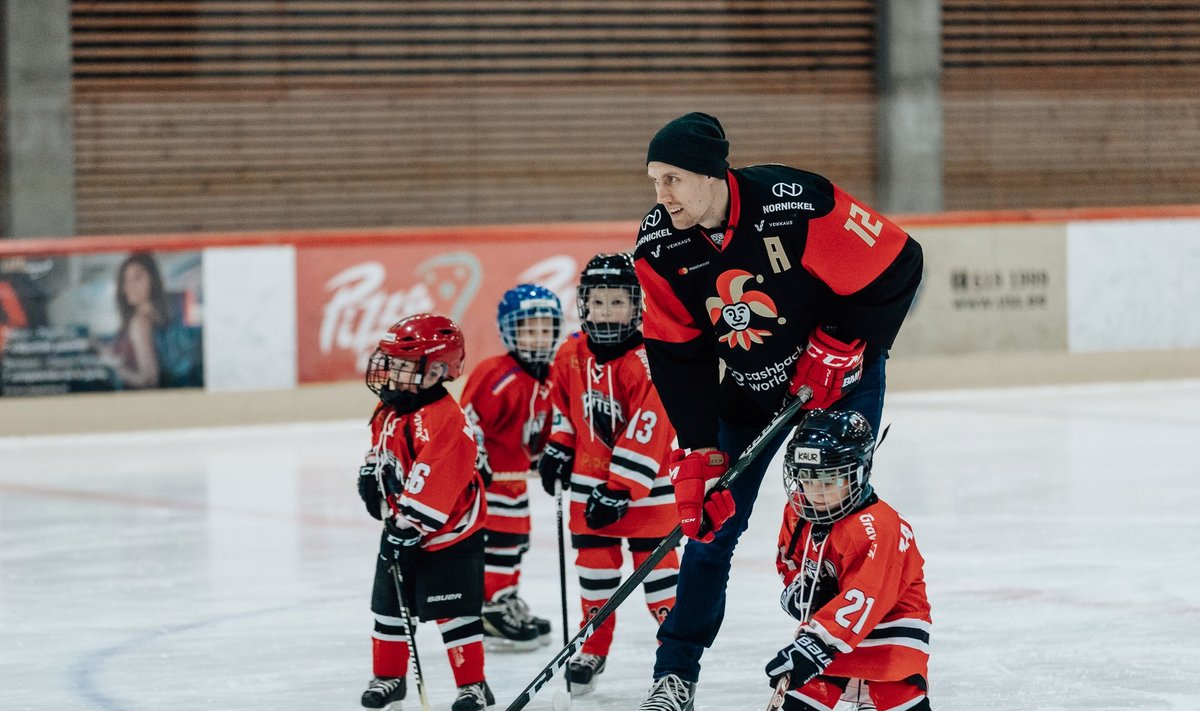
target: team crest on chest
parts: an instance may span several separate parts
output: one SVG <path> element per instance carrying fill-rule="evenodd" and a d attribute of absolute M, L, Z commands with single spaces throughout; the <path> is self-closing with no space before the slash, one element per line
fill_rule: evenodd
<path fill-rule="evenodd" d="M 763 278 L 742 270 L 730 270 L 721 274 L 716 280 L 717 296 L 706 299 L 706 306 L 711 321 L 719 330 L 722 324 L 730 330 L 720 335 L 718 340 L 727 344 L 732 348 L 750 349 L 753 344 L 764 342 L 764 338 L 773 334 L 769 329 L 752 327 L 751 322 L 755 316 L 769 318 L 781 324 L 783 320 L 778 318 L 778 310 L 773 299 L 764 292 L 745 289 L 749 282 L 762 283 Z"/>
<path fill-rule="evenodd" d="M 610 447 L 614 444 L 616 432 L 624 425 L 625 420 L 621 403 L 598 390 L 588 390 L 583 395 L 583 402 L 584 416 L 589 422 L 592 433 Z"/>

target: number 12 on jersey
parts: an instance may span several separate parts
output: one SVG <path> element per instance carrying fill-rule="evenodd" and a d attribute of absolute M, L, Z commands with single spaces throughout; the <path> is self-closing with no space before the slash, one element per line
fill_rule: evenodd
<path fill-rule="evenodd" d="M 869 246 L 873 247 L 883 228 L 882 218 L 872 221 L 870 213 L 857 204 L 851 203 L 849 211 L 850 216 L 844 225 L 845 229 L 853 232 Z"/>

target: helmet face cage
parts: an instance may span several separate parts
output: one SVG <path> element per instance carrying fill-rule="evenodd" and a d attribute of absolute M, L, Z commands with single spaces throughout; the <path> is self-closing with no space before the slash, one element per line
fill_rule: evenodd
<path fill-rule="evenodd" d="M 530 364 L 549 364 L 553 358 L 562 332 L 563 314 L 560 301 L 552 291 L 539 285 L 522 284 L 506 292 L 499 304 L 497 321 L 502 343 L 508 351 L 514 353 L 523 361 Z"/>
<path fill-rule="evenodd" d="M 377 348 L 368 361 L 366 376 L 366 381 L 369 389 L 379 397 L 384 391 L 402 392 L 414 392 L 420 389 L 424 380 L 425 366 L 421 359 L 414 360 L 392 357 Z"/>
<path fill-rule="evenodd" d="M 591 260 L 582 272 L 577 292 L 577 302 L 578 314 L 584 331 L 596 344 L 618 344 L 633 336 L 642 325 L 642 291 L 634 269 L 632 257 L 628 253 L 599 254 Z M 624 321 L 596 320 L 590 301 L 596 290 L 601 289 L 623 289 L 630 303 L 630 317 Z M 594 295 L 606 303 L 611 303 L 612 295 L 609 291 Z"/>
<path fill-rule="evenodd" d="M 830 412 L 815 410 L 801 423 L 787 445 L 784 466 L 784 484 L 789 503 L 800 517 L 813 523 L 834 523 L 854 511 L 871 492 L 869 484 L 874 441 L 870 426 L 862 415 L 856 412 Z"/>

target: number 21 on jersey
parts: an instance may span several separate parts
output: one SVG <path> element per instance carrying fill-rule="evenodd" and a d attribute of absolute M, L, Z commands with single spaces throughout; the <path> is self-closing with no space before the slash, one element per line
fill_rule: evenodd
<path fill-rule="evenodd" d="M 837 610 L 835 618 L 838 623 L 856 634 L 860 634 L 873 606 L 875 601 L 873 597 L 866 596 L 860 589 L 850 589 L 843 593 L 842 597 L 850 603 Z"/>

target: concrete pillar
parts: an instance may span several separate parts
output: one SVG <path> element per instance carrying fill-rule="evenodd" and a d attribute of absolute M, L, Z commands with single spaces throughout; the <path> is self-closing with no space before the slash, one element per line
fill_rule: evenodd
<path fill-rule="evenodd" d="M 878 93 L 877 175 L 876 202 L 879 208 L 890 213 L 939 211 L 943 209 L 943 127 L 940 85 L 941 65 L 941 0 L 886 0 L 877 4 L 877 42 L 876 57 Z"/>
<path fill-rule="evenodd" d="M 3 129 L 3 178 L 0 182 L 0 235 L 19 237 L 46 236 L 71 236 L 75 234 L 74 146 L 72 126 L 70 0 L 0 0 L 0 65 L 3 95 L 0 99 Z"/>

